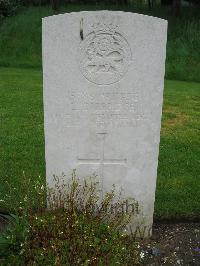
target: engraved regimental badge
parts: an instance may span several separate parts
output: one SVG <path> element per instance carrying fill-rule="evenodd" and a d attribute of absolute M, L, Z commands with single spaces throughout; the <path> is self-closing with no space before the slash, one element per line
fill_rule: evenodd
<path fill-rule="evenodd" d="M 127 70 L 131 59 L 131 51 L 129 45 L 127 41 L 118 30 L 118 26 L 111 23 L 101 21 L 96 23 L 92 25 L 93 30 L 84 38 L 80 45 L 80 68 L 82 73 L 87 80 L 96 84 L 103 85 L 108 85 L 119 81 L 123 77 Z"/>

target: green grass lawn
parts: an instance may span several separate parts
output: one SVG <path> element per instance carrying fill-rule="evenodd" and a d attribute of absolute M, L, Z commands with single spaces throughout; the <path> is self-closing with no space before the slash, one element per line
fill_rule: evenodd
<path fill-rule="evenodd" d="M 16 188 L 16 195 L 13 195 L 13 204 L 18 204 L 25 195 L 22 183 L 24 180 L 24 174 L 27 178 L 36 179 L 40 175 L 44 177 L 45 170 L 44 157 L 44 144 L 43 121 L 42 81 L 42 76 L 40 71 L 17 69 L 12 69 L 6 68 L 4 69 L 0 69 L 0 103 L 1 101 L 0 112 L 1 119 L 0 134 L 1 137 L 0 142 L 0 186 L 1 200 L 6 195 L 12 185 Z"/>
<path fill-rule="evenodd" d="M 169 217 L 198 216 L 200 213 L 200 126 L 199 118 L 200 112 L 200 83 L 192 83 L 176 81 L 166 81 L 165 85 L 164 104 L 161 137 L 158 176 L 155 210 L 156 217 Z M 11 205 L 18 204 L 24 196 L 22 183 L 26 177 L 37 180 L 40 175 L 45 183 L 44 137 L 43 126 L 42 78 L 41 70 L 9 68 L 0 68 L 0 100 L 1 104 L 0 151 L 0 199 L 4 198 L 12 185 L 16 188 L 16 192 L 11 201 Z"/>
<path fill-rule="evenodd" d="M 192 83 L 176 81 L 166 81 L 165 84 L 164 103 L 162 121 L 160 149 L 157 186 L 155 210 L 157 216 L 167 217 L 174 216 L 191 216 L 200 215 L 200 83 Z"/>

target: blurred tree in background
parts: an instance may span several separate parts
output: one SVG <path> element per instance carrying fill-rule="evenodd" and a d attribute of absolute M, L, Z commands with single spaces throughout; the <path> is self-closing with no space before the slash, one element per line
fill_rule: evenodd
<path fill-rule="evenodd" d="M 115 5 L 120 5 L 118 6 L 127 5 L 134 6 L 139 4 L 142 5 L 150 10 L 152 10 L 153 9 L 155 5 L 166 6 L 171 6 L 172 12 L 175 16 L 179 16 L 181 13 L 181 7 L 182 3 L 187 3 L 191 5 L 198 5 L 200 4 L 200 0 L 0 0 L 0 18 L 2 17 L 6 17 L 14 14 L 18 7 L 21 6 L 38 6 L 47 5 L 51 6 L 53 10 L 58 11 L 58 10 L 61 5 L 74 4 L 92 4 L 96 5 L 100 4 Z"/>
<path fill-rule="evenodd" d="M 0 0 L 0 18 L 1 18 L 13 15 L 16 12 L 17 8 L 23 3 L 19 0 Z"/>

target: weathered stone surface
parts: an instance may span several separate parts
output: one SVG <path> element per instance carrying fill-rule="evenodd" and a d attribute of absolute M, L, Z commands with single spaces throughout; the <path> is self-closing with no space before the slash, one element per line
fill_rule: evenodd
<path fill-rule="evenodd" d="M 43 19 L 43 58 L 45 131 L 46 167 L 46 175 L 49 186 L 53 186 L 53 174 L 60 176 L 63 172 L 67 176 L 71 175 L 73 169 L 77 169 L 77 176 L 83 177 L 96 173 L 102 182 L 103 190 L 109 190 L 114 183 L 118 189 L 122 187 L 126 196 L 134 197 L 139 203 L 140 213 L 137 220 L 132 224 L 134 232 L 139 225 L 141 233 L 147 236 L 151 231 L 153 216 L 160 134 L 160 127 L 162 107 L 167 24 L 165 20 L 133 13 L 105 11 L 89 12 L 85 11 L 48 17 Z"/>

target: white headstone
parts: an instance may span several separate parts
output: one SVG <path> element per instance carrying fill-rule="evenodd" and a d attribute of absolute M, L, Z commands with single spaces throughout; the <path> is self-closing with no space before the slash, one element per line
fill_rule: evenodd
<path fill-rule="evenodd" d="M 103 189 L 106 191 L 111 189 L 114 183 L 118 189 L 122 187 L 126 196 L 135 198 L 139 202 L 140 213 L 133 225 L 134 230 L 139 230 L 145 236 L 150 235 L 152 226 L 158 159 L 163 92 L 167 30 L 167 22 L 161 19 L 143 15 L 125 12 L 102 11 L 90 12 L 86 12 L 70 13 L 43 18 L 43 60 L 44 94 L 45 132 L 46 167 L 46 174 L 49 187 L 53 186 L 53 175 L 61 176 L 63 172 L 67 176 L 71 175 L 73 169 L 77 169 L 77 176 L 84 177 L 96 173 L 101 181 Z"/>

